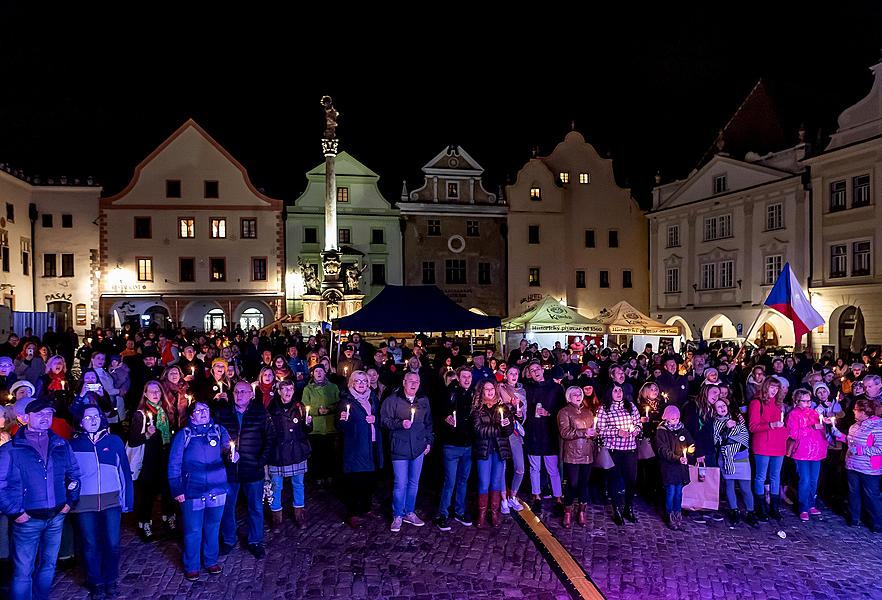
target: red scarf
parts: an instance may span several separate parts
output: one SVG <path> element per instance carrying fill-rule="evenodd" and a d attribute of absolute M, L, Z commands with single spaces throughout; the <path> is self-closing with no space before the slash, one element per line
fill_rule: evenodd
<path fill-rule="evenodd" d="M 268 409 L 271 399 L 271 395 L 273 388 L 274 383 L 266 384 L 259 381 L 258 386 L 262 393 L 262 398 L 264 407 Z"/>
<path fill-rule="evenodd" d="M 60 391 L 64 389 L 60 383 L 64 380 L 67 386 L 66 378 L 64 373 L 60 374 L 56 374 L 53 370 L 53 372 L 48 373 L 49 378 L 48 391 Z"/>

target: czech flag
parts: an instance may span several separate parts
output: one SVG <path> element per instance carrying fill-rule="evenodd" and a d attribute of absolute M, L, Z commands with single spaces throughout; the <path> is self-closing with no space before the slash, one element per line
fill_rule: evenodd
<path fill-rule="evenodd" d="M 795 344 L 801 343 L 802 336 L 825 323 L 824 318 L 811 306 L 810 302 L 793 273 L 788 263 L 786 263 L 775 284 L 764 303 L 768 307 L 773 308 L 792 321 L 795 335 Z"/>

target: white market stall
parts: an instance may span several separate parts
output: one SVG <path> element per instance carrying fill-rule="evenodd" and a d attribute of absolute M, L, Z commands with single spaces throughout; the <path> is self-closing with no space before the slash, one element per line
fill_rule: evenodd
<path fill-rule="evenodd" d="M 505 352 L 517 347 L 521 339 L 525 338 L 538 344 L 540 348 L 546 347 L 553 348 L 555 342 L 559 341 L 565 348 L 569 343 L 569 336 L 594 337 L 606 333 L 603 325 L 597 320 L 586 317 L 572 308 L 562 304 L 556 299 L 547 295 L 536 306 L 520 315 L 503 320 L 502 326 L 505 342 Z"/>
<path fill-rule="evenodd" d="M 679 350 L 683 339 L 679 327 L 665 324 L 650 318 L 623 300 L 608 309 L 604 309 L 598 314 L 597 319 L 603 326 L 608 338 L 612 336 L 630 336 L 635 351 L 641 352 L 647 343 L 652 343 L 654 351 L 659 351 L 661 341 L 672 345 L 675 352 Z M 604 346 L 612 340 L 606 339 Z"/>

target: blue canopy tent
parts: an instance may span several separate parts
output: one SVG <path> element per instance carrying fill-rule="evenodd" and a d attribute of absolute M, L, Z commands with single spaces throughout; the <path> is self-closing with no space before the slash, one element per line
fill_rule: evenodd
<path fill-rule="evenodd" d="M 340 330 L 382 333 L 387 332 L 441 332 L 477 329 L 494 329 L 501 326 L 501 318 L 476 314 L 464 308 L 449 298 L 438 287 L 431 285 L 403 286 L 387 285 L 374 299 L 360 310 L 353 314 L 333 320 L 333 330 Z"/>

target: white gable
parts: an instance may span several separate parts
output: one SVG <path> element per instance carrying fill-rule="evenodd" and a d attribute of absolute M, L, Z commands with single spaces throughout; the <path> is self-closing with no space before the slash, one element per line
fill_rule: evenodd
<path fill-rule="evenodd" d="M 442 175 L 449 174 L 453 172 L 460 175 L 480 176 L 484 170 L 479 163 L 463 149 L 460 146 L 452 145 L 444 149 L 423 167 L 423 172 L 429 175 Z"/>
<path fill-rule="evenodd" d="M 377 186 L 380 177 L 374 172 L 347 152 L 341 152 L 336 158 L 335 164 L 336 182 L 337 188 L 348 188 L 348 203 L 337 203 L 339 214 L 363 210 L 391 211 L 391 205 L 381 194 Z M 308 185 L 289 210 L 294 213 L 301 212 L 323 212 L 325 197 L 325 163 L 323 162 L 307 173 Z"/>
<path fill-rule="evenodd" d="M 875 77 L 872 89 L 868 95 L 860 101 L 842 112 L 838 120 L 838 128 L 826 149 L 828 151 L 856 142 L 882 135 L 882 62 L 870 68 Z"/>

